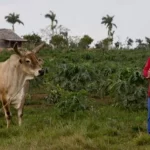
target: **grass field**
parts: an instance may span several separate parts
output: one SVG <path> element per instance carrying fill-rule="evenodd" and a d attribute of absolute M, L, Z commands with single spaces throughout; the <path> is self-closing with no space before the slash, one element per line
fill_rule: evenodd
<path fill-rule="evenodd" d="M 54 77 L 58 77 L 58 66 L 63 63 L 68 64 L 85 66 L 81 69 L 85 74 L 84 67 L 99 67 L 98 69 L 106 67 L 123 69 L 121 68 L 132 68 L 137 67 L 142 68 L 149 54 L 149 51 L 139 51 L 113 51 L 104 56 L 98 51 L 89 52 L 91 51 L 64 52 L 56 51 L 57 52 L 42 51 L 40 54 L 43 58 L 45 62 L 45 67 L 47 67 L 49 71 L 42 80 L 34 81 L 31 84 L 30 90 L 24 110 L 23 124 L 20 128 L 17 123 L 16 111 L 12 109 L 13 117 L 11 127 L 7 130 L 3 113 L 0 111 L 0 150 L 150 150 L 150 137 L 147 133 L 147 110 L 139 108 L 136 104 L 134 110 L 120 107 L 113 105 L 116 98 L 112 92 L 112 98 L 110 93 L 105 93 L 103 97 L 93 90 L 94 91 L 88 90 L 89 85 L 94 82 L 93 80 L 78 80 L 72 80 L 74 81 L 72 86 L 64 85 L 64 81 L 70 84 L 71 78 L 64 78 L 58 83 L 54 82 Z M 78 109 L 80 105 L 86 103 L 75 103 L 81 100 L 82 102 L 83 94 L 79 91 L 83 88 L 87 92 L 88 102 L 88 109 Z M 49 95 L 50 92 L 50 98 L 54 100 L 58 100 L 58 102 L 52 104 L 45 98 L 45 94 Z M 6 53 L 2 53 L 0 60 L 8 58 L 10 54 Z M 116 79 L 115 74 L 111 74 L 110 79 Z M 90 75 L 97 81 L 97 77 L 91 73 Z M 60 113 L 59 109 L 63 110 L 61 112 L 65 111 L 64 116 Z M 59 98 L 59 93 L 64 96 Z M 80 93 L 78 98 L 75 93 Z M 60 85 L 58 89 L 53 88 Z M 52 84 L 55 87 L 49 88 Z M 65 76 L 62 72 L 61 77 Z M 72 101 L 67 102 L 68 98 Z M 140 101 L 146 101 L 144 98 Z M 142 87 L 146 86 L 145 82 Z M 68 73 L 71 77 L 71 72 Z M 78 78 L 83 76 L 77 76 Z M 86 84 L 88 81 L 90 84 Z M 78 89 L 79 85 L 81 89 Z M 44 96 L 40 95 L 44 94 Z"/>
<path fill-rule="evenodd" d="M 5 121 L 3 116 L 1 114 L 0 125 L 0 139 L 1 143 L 0 145 L 0 149 L 11 150 L 29 149 L 38 150 L 64 150 L 66 149 L 71 150 L 75 150 L 79 149 L 84 150 L 129 150 L 148 150 L 150 147 L 150 136 L 146 132 L 146 117 L 147 113 L 146 111 L 132 112 L 118 109 L 111 106 L 101 106 L 97 109 L 90 112 L 79 112 L 75 115 L 71 117 L 65 118 L 59 117 L 53 108 L 49 106 L 26 106 L 25 109 L 24 119 L 23 126 L 19 127 L 17 125 L 17 118 L 13 116 L 13 121 L 12 126 L 8 129 L 6 129 Z M 12 112 L 15 114 L 15 111 Z"/>
<path fill-rule="evenodd" d="M 59 117 L 53 109 L 49 106 L 26 106 L 25 109 L 24 120 L 22 128 L 17 126 L 17 118 L 13 116 L 13 121 L 12 126 L 8 129 L 6 129 L 5 121 L 3 116 L 1 114 L 0 125 L 0 139 L 1 143 L 0 145 L 0 149 L 11 150 L 29 149 L 38 150 L 63 150 L 67 149 L 71 150 L 75 150 L 79 149 L 84 150 L 129 150 L 148 150 L 150 147 L 150 136 L 146 132 L 146 117 L 147 113 L 146 111 L 132 112 L 118 109 L 111 106 L 101 106 L 97 109 L 90 112 L 79 112 L 75 115 L 71 117 L 65 118 Z M 15 114 L 15 111 L 12 112 Z"/>

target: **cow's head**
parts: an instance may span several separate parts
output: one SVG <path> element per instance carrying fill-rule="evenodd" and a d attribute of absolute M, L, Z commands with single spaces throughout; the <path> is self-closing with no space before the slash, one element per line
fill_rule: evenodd
<path fill-rule="evenodd" d="M 42 67 L 42 65 L 43 61 L 36 56 L 36 54 L 44 45 L 44 43 L 41 44 L 35 48 L 31 51 L 28 51 L 23 53 L 20 51 L 18 49 L 17 43 L 15 43 L 14 47 L 14 51 L 15 51 L 18 56 L 19 54 L 20 59 L 19 62 L 21 66 L 21 68 L 28 76 L 33 77 L 40 76 L 44 75 L 44 71 Z"/>

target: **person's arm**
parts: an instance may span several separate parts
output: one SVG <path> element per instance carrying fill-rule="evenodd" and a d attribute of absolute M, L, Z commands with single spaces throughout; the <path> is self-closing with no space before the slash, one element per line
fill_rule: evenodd
<path fill-rule="evenodd" d="M 150 78 L 150 59 L 149 57 L 143 69 L 143 76 L 146 78 Z"/>

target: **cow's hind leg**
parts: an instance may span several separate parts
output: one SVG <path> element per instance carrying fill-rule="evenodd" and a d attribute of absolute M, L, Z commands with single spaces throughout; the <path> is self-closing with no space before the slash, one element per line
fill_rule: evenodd
<path fill-rule="evenodd" d="M 5 115 L 7 125 L 7 129 L 10 125 L 11 115 L 10 110 L 10 106 L 6 100 L 3 100 L 3 107 Z"/>
<path fill-rule="evenodd" d="M 7 125 L 7 129 L 9 127 L 11 118 L 10 108 L 10 104 L 9 99 L 7 99 L 6 93 L 5 91 L 2 95 L 2 102 L 3 108 L 5 115 Z"/>

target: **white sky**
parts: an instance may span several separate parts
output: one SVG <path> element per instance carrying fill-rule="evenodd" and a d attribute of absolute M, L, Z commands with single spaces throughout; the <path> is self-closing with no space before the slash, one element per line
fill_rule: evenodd
<path fill-rule="evenodd" d="M 124 42 L 127 36 L 134 39 L 140 38 L 144 39 L 145 36 L 150 37 L 150 0 L 0 0 L 0 28 L 11 28 L 11 24 L 8 24 L 3 17 L 13 12 L 20 14 L 20 19 L 24 22 L 25 26 L 20 25 L 16 24 L 15 28 L 16 32 L 20 35 L 28 34 L 33 32 L 40 33 L 40 29 L 44 28 L 50 24 L 50 20 L 43 16 L 51 10 L 57 15 L 58 23 L 72 30 L 69 33 L 74 36 L 81 36 L 87 34 L 91 36 L 95 41 L 99 41 L 107 36 L 107 31 L 104 25 L 101 25 L 101 21 L 102 17 L 108 14 L 111 16 L 115 15 L 114 22 L 118 27 L 116 30 L 115 35 L 116 39 L 118 39 L 122 42 Z"/>

